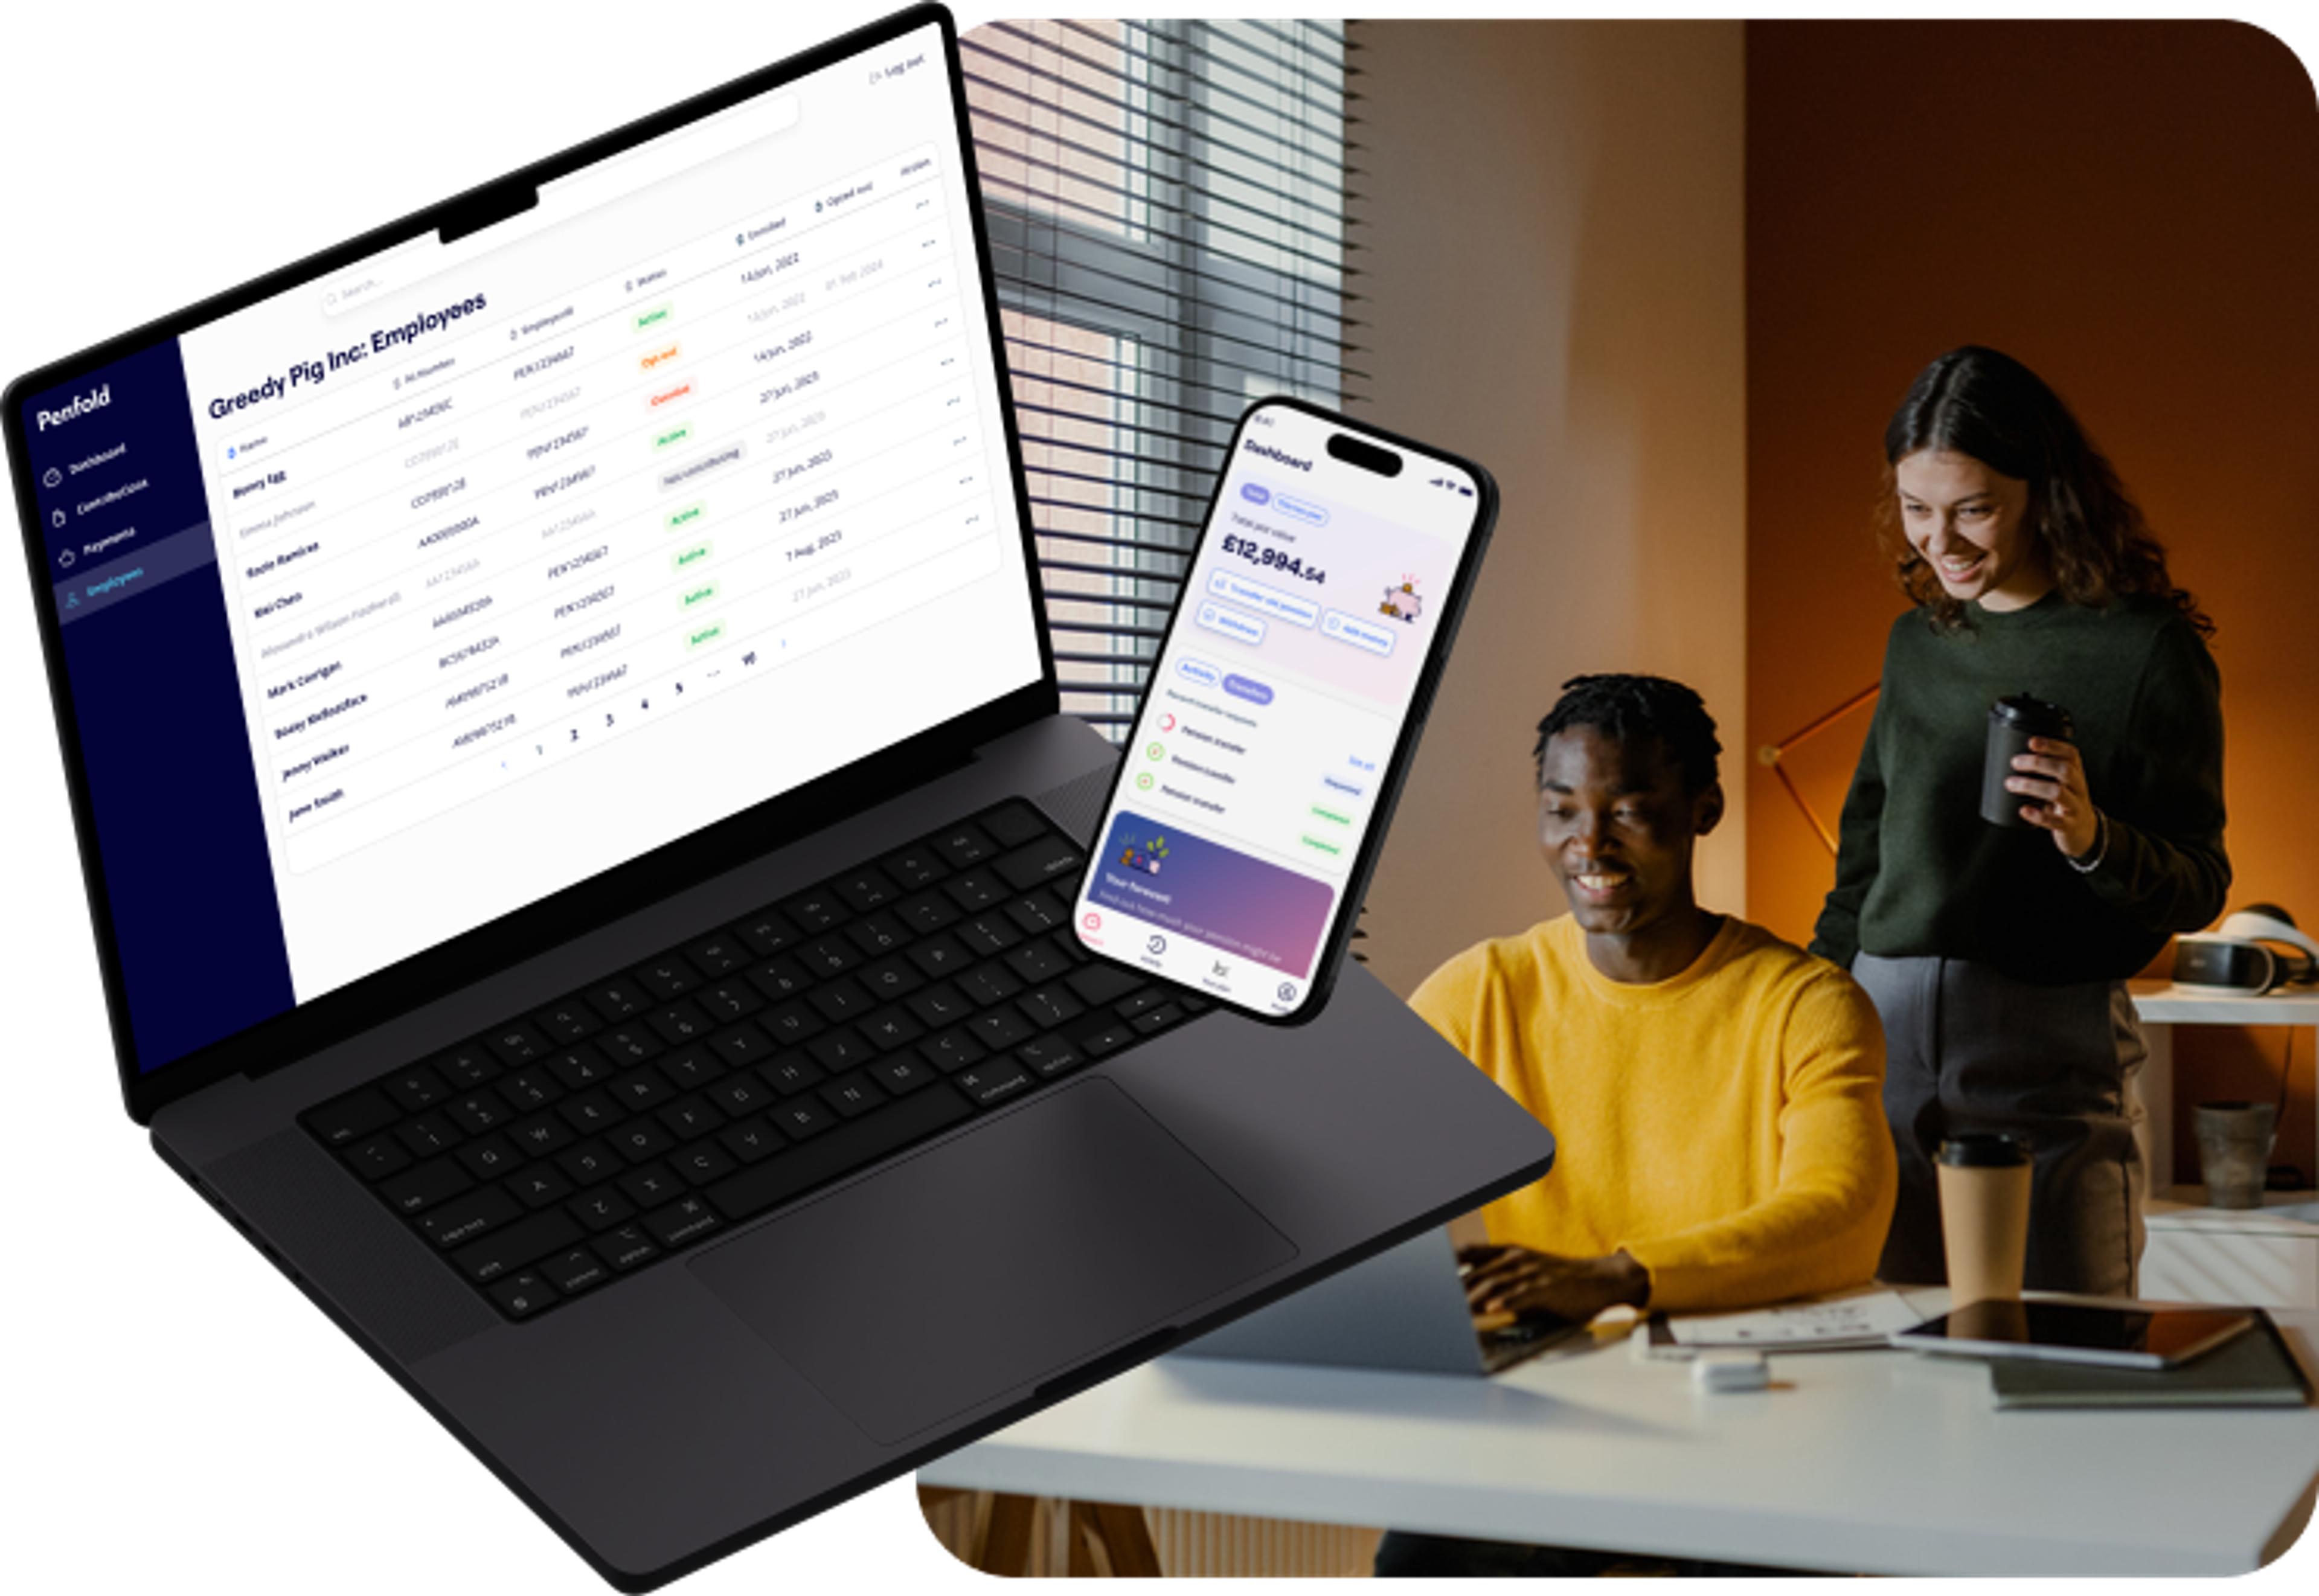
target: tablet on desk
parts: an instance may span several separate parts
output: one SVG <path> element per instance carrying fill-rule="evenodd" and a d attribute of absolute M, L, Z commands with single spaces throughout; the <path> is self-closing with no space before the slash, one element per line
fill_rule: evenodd
<path fill-rule="evenodd" d="M 1933 1353 L 2024 1357 L 2145 1369 L 2170 1369 L 2251 1329 L 2257 1319 L 2251 1311 L 2234 1309 L 2171 1309 L 2103 1306 L 2063 1303 L 1981 1301 L 1891 1336 L 1895 1345 Z"/>

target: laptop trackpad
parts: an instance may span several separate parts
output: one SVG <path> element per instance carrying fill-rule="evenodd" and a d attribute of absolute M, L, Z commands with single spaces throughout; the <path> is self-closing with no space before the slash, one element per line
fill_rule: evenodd
<path fill-rule="evenodd" d="M 1001 1393 L 1062 1373 L 1102 1348 L 1168 1327 L 1177 1314 L 1295 1258 L 1296 1249 L 1113 1082 L 1080 1081 L 700 1257 L 690 1267 L 727 1305 L 877 1441 L 891 1445 Z"/>

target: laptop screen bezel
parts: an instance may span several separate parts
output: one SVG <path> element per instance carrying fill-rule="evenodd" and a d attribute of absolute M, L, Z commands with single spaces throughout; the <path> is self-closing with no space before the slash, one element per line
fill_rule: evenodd
<path fill-rule="evenodd" d="M 1051 644 L 1043 624 L 1034 626 L 1040 676 L 966 713 L 257 1023 L 148 1072 L 140 1069 L 99 849 L 77 714 L 55 607 L 47 599 L 45 559 L 20 401 L 417 239 L 473 231 L 475 217 L 512 213 L 527 193 L 931 24 L 939 28 L 947 68 L 958 156 L 969 194 L 979 192 L 955 24 L 944 6 L 922 4 L 740 77 L 23 375 L 6 389 L 5 431 L 41 643 L 124 1101 L 131 1119 L 144 1124 L 165 1105 L 233 1076 L 271 1074 L 450 990 L 518 963 L 569 939 L 574 924 L 597 924 L 650 905 L 755 856 L 788 844 L 895 791 L 970 761 L 976 747 L 1060 710 L 1060 693 Z M 1012 406 L 1002 389 L 998 405 L 1026 574 L 1038 569 L 1022 448 Z M 979 205 L 969 205 L 993 371 L 1003 383 L 1006 367 L 987 228 Z"/>

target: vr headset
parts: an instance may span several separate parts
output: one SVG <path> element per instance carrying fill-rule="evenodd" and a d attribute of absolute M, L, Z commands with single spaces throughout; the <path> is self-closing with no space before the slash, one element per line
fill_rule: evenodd
<path fill-rule="evenodd" d="M 2274 905 L 2258 904 L 2227 915 L 2214 932 L 2178 936 L 2171 979 L 2179 985 L 2251 994 L 2268 993 L 2287 985 L 2319 983 L 2319 942 L 2297 928 L 2288 912 Z"/>

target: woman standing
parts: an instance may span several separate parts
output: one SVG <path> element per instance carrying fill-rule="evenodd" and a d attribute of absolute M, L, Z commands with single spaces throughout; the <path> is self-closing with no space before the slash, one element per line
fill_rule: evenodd
<path fill-rule="evenodd" d="M 2145 1050 L 2124 984 L 2178 933 L 2198 929 L 2222 912 L 2227 888 L 2218 675 L 2205 642 L 2214 627 L 2173 581 L 2138 508 L 2061 400 L 2029 369 L 1997 351 L 1968 346 L 1939 357 L 1919 375 L 1885 432 L 1890 482 L 1883 528 L 1899 583 L 1917 607 L 1893 623 L 1877 708 L 1843 812 L 1836 884 L 1818 919 L 1812 951 L 1849 968 L 1875 1002 L 1888 1033 L 1886 1108 L 1900 1165 L 1899 1201 L 1879 1276 L 1895 1283 L 1945 1279 L 1933 1155 L 1953 1131 L 2011 1131 L 2026 1137 L 2035 1155 L 2026 1285 L 2132 1295 L 2141 1246 L 2143 1171 L 2133 1139 L 2127 1082 Z M 2023 693 L 2068 711 L 2071 738 L 2034 737 L 2005 781 L 2025 825 L 1999 826 L 1980 814 L 1987 729 L 1994 702 Z"/>

